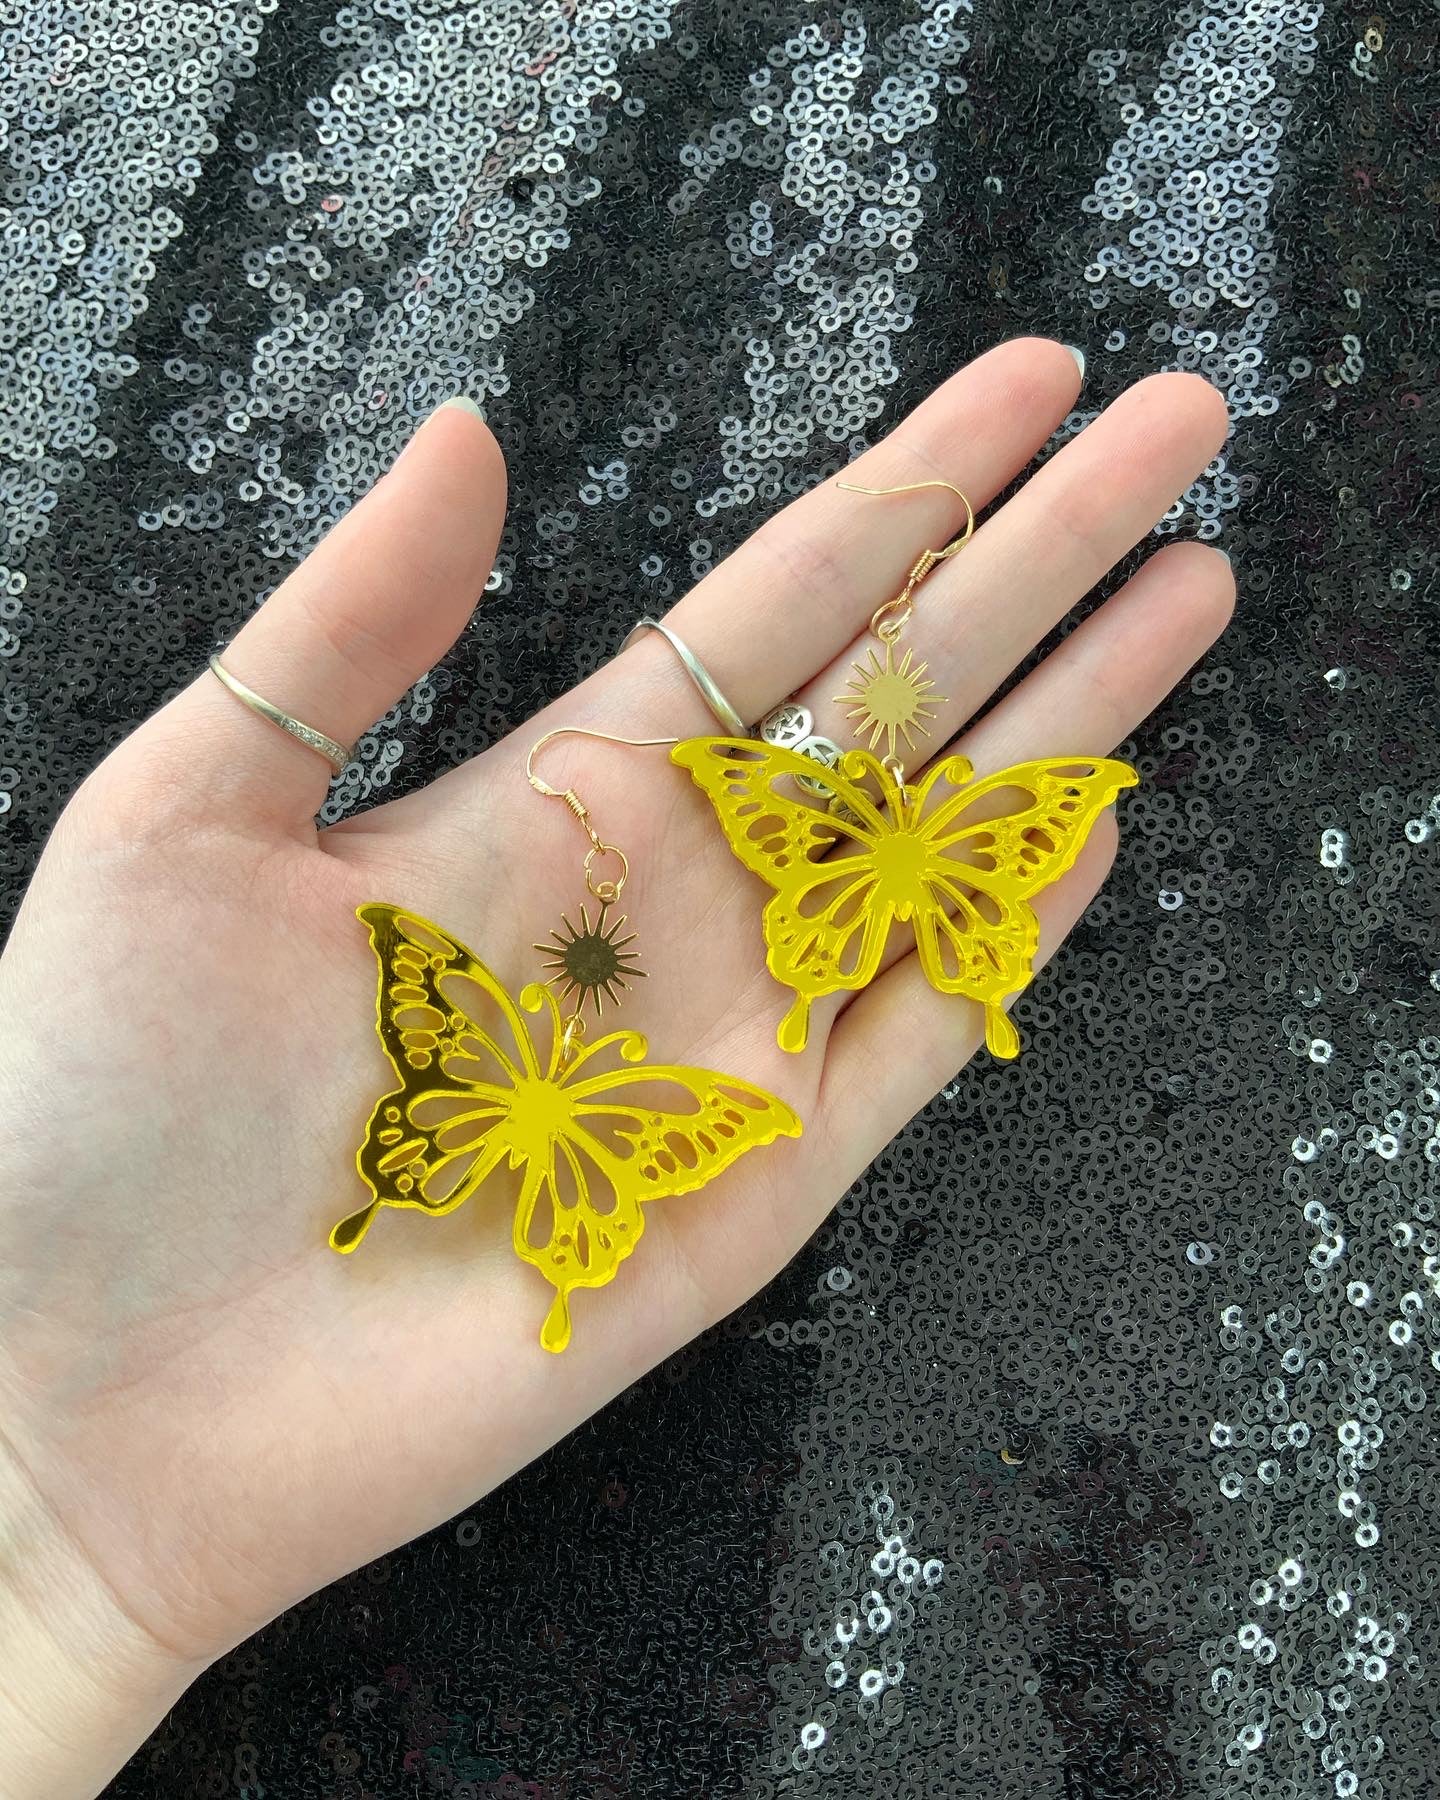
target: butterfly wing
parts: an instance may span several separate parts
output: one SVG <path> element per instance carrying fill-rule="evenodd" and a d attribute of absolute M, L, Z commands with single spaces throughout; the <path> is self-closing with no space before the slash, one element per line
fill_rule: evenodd
<path fill-rule="evenodd" d="M 633 1031 L 616 1033 L 583 1050 L 562 1074 L 557 1068 L 560 1013 L 550 989 L 533 983 L 519 997 L 527 1012 L 548 1011 L 554 1045 L 543 1066 L 521 1012 L 494 975 L 461 942 L 431 922 L 390 905 L 359 908 L 378 961 L 377 1030 L 400 1085 L 377 1101 L 356 1161 L 372 1202 L 336 1226 L 329 1241 L 343 1253 L 357 1247 L 380 1205 L 405 1206 L 439 1214 L 461 1205 L 502 1161 L 521 1172 L 513 1235 L 516 1252 L 550 1279 L 557 1295 L 541 1335 L 547 1349 L 562 1350 L 570 1338 L 569 1290 L 608 1283 L 643 1231 L 642 1202 L 702 1187 L 748 1149 L 800 1131 L 800 1120 L 783 1102 L 746 1082 L 695 1068 L 644 1066 L 593 1074 L 597 1054 L 615 1048 L 630 1065 L 644 1062 L 646 1041 Z M 494 1010 L 499 1028 L 484 1022 Z"/>
<path fill-rule="evenodd" d="M 368 904 L 358 909 L 378 961 L 377 1031 L 400 1085 L 377 1100 L 355 1160 L 372 1199 L 368 1205 L 337 1224 L 330 1235 L 331 1247 L 346 1254 L 357 1247 L 381 1205 L 412 1207 L 439 1215 L 463 1204 L 511 1148 L 505 1128 L 518 1078 L 540 1073 L 531 1038 L 517 1008 L 497 979 L 469 949 L 437 925 L 392 905 Z M 486 1027 L 476 1015 L 492 1005 L 506 1029 L 502 1037 Z"/>
<path fill-rule="evenodd" d="M 1072 866 L 1100 813 L 1139 778 L 1129 765 L 1106 758 L 1067 758 L 1036 761 L 1014 766 L 978 781 L 968 781 L 968 765 L 956 759 L 935 766 L 918 789 L 915 807 L 925 847 L 929 904 L 916 910 L 915 927 L 920 964 L 929 982 L 940 992 L 969 996 L 985 1005 L 987 1045 L 995 1056 L 1009 1059 L 1019 1052 L 1019 1038 L 1001 1003 L 1030 982 L 1039 936 L 1038 920 L 1028 900 Z M 932 805 L 936 792 L 958 778 L 964 785 Z"/>
<path fill-rule="evenodd" d="M 572 1335 L 568 1298 L 571 1289 L 607 1284 L 643 1234 L 645 1202 L 689 1193 L 709 1183 L 747 1151 L 801 1132 L 801 1120 L 783 1101 L 748 1082 L 695 1067 L 645 1064 L 589 1075 L 597 1053 L 615 1045 L 629 1062 L 643 1064 L 647 1044 L 639 1034 L 622 1031 L 587 1048 L 560 1080 L 569 1116 L 551 1137 L 551 1155 L 528 1160 L 514 1223 L 514 1249 L 556 1288 L 556 1297 L 540 1334 L 543 1347 L 562 1351 Z"/>
<path fill-rule="evenodd" d="M 808 1009 L 814 997 L 865 987 L 877 972 L 895 912 L 876 873 L 876 847 L 897 829 L 893 806 L 877 803 L 861 784 L 868 777 L 887 798 L 895 786 L 877 760 L 864 751 L 848 752 L 839 770 L 824 770 L 823 778 L 845 810 L 841 818 L 776 788 L 786 778 L 815 780 L 818 765 L 793 751 L 745 739 L 687 739 L 671 750 L 671 759 L 689 772 L 711 804 L 734 855 L 776 890 L 761 919 L 769 970 L 797 996 L 779 1029 L 778 1042 L 787 1051 L 803 1050 L 808 1034 Z M 850 839 L 853 849 L 835 851 L 839 839 Z"/>

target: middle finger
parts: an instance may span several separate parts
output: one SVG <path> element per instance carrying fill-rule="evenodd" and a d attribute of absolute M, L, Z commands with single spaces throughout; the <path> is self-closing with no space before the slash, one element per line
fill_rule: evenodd
<path fill-rule="evenodd" d="M 983 705 L 993 691 L 1108 570 L 1142 539 L 1210 461 L 1223 442 L 1228 420 L 1223 396 L 1202 378 L 1179 373 L 1154 375 L 1130 388 L 1038 471 L 1009 502 L 977 528 L 968 546 L 931 571 L 915 591 L 913 613 L 894 649 L 897 665 L 908 648 L 924 671 L 930 705 L 909 746 L 902 736 L 894 749 L 907 766 L 926 759 L 922 732 L 941 745 Z M 812 732 L 842 745 L 871 739 L 848 700 L 884 653 L 868 630 L 862 632 L 793 697 L 813 718 Z M 848 495 L 853 506 L 874 509 L 877 531 L 888 507 L 903 513 L 914 497 Z M 911 538 L 916 558 L 928 545 Z M 964 488 L 964 470 L 957 468 L 954 478 Z M 876 592 L 877 608 L 891 595 Z"/>

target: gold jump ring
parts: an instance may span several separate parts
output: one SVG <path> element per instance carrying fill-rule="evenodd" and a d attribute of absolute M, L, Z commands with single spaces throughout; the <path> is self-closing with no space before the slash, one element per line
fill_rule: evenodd
<path fill-rule="evenodd" d="M 602 842 L 597 839 L 587 854 L 584 863 L 584 870 L 587 887 L 593 896 L 603 904 L 608 906 L 616 901 L 628 878 L 629 868 L 628 860 L 624 852 L 616 846 Z M 601 856 L 614 856 L 620 864 L 620 874 L 616 880 L 595 880 L 594 864 Z"/>

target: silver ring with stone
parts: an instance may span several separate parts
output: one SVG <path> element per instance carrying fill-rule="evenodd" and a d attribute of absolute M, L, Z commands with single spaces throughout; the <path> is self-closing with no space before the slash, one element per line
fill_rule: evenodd
<path fill-rule="evenodd" d="M 352 755 L 352 751 L 327 734 L 307 724 L 270 702 L 242 682 L 225 667 L 216 653 L 208 658 L 208 667 L 229 691 L 256 715 L 277 726 L 301 744 L 323 756 L 337 775 L 344 771 Z"/>

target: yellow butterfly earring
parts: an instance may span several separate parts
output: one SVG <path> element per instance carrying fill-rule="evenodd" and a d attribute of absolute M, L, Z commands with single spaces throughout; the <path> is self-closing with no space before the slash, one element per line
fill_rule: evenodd
<path fill-rule="evenodd" d="M 869 625 L 877 644 L 855 666 L 846 692 L 835 697 L 868 747 L 845 751 L 814 731 L 810 711 L 792 700 L 775 709 L 760 726 L 760 739 L 707 737 L 685 740 L 670 752 L 708 797 L 733 853 L 774 891 L 761 918 L 769 970 L 796 995 L 776 1034 L 781 1048 L 797 1053 L 807 1046 L 810 1008 L 816 998 L 866 987 L 879 972 L 893 925 L 910 925 L 921 968 L 936 991 L 970 998 L 984 1006 L 986 1044 L 996 1057 L 1014 1058 L 1021 1043 L 1003 1003 L 1031 981 L 1040 928 L 1029 900 L 1072 866 L 1098 816 L 1137 775 L 1119 760 L 1073 755 L 1021 763 L 978 780 L 964 756 L 944 756 L 912 783 L 900 754 L 928 734 L 942 700 L 909 646 L 897 657 L 897 646 L 913 614 L 915 591 L 932 569 L 964 548 L 974 531 L 974 510 L 961 490 L 945 480 L 882 489 L 843 487 L 874 496 L 942 487 L 957 495 L 967 511 L 964 531 L 942 549 L 922 552 L 897 595 L 877 609 Z"/>
<path fill-rule="evenodd" d="M 547 733 L 531 749 L 525 773 L 537 793 L 564 801 L 590 839 L 582 869 L 587 898 L 536 948 L 548 980 L 523 986 L 516 1001 L 496 975 L 452 933 L 408 910 L 384 903 L 359 907 L 380 968 L 375 1027 L 399 1085 L 377 1100 L 355 1160 L 371 1201 L 335 1225 L 328 1241 L 337 1252 L 354 1252 L 382 1206 L 409 1208 L 436 1215 L 454 1211 L 486 1183 L 513 1189 L 513 1247 L 556 1291 L 539 1336 L 544 1349 L 559 1352 L 570 1342 L 570 1291 L 607 1284 L 644 1233 L 644 1203 L 692 1192 L 709 1183 L 748 1150 L 801 1132 L 800 1119 L 781 1100 L 744 1080 L 698 1068 L 647 1063 L 648 1041 L 636 1031 L 618 1029 L 587 1043 L 585 1013 L 617 1008 L 642 971 L 626 919 L 614 911 L 631 873 L 624 851 L 601 838 L 574 788 L 556 789 L 535 773 L 535 756 L 550 741 L 565 734 L 627 744 L 674 744 L 674 739 L 633 740 L 571 726 Z M 525 1014 L 544 1014 L 549 1040 L 532 1036 Z"/>

